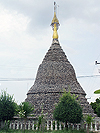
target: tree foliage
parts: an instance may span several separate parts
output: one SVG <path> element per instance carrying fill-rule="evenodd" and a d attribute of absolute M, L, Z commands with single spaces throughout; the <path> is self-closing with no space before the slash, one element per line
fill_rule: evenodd
<path fill-rule="evenodd" d="M 92 116 L 88 114 L 88 115 L 85 116 L 85 120 L 88 125 L 92 124 L 90 123 L 93 122 L 94 117 L 92 117 Z"/>
<path fill-rule="evenodd" d="M 89 114 L 85 116 L 85 120 L 88 125 L 87 129 L 87 133 L 89 133 L 89 129 L 91 124 L 91 121 L 92 123 L 94 118 L 90 115 Z"/>
<path fill-rule="evenodd" d="M 18 113 L 21 118 L 23 118 L 27 119 L 28 116 L 30 116 L 34 109 L 32 105 L 28 102 L 22 102 L 19 106 L 17 110 Z"/>
<path fill-rule="evenodd" d="M 96 109 L 97 115 L 99 118 L 100 116 L 100 104 L 99 104 Z"/>
<path fill-rule="evenodd" d="M 90 104 L 92 107 L 94 111 L 94 113 L 96 113 L 100 118 L 100 98 L 97 98 L 95 102 L 91 102 Z"/>
<path fill-rule="evenodd" d="M 100 94 L 100 88 L 99 90 L 97 90 L 93 93 L 96 94 Z"/>
<path fill-rule="evenodd" d="M 13 99 L 13 96 L 10 95 L 5 92 L 7 91 L 2 91 L 0 95 L 0 121 L 11 120 L 13 117 L 16 111 L 16 105 L 17 105 Z"/>
<path fill-rule="evenodd" d="M 78 103 L 75 99 L 75 96 L 73 95 L 71 96 L 70 92 L 66 93 L 65 91 L 62 96 L 59 101 L 59 102 L 55 107 L 55 109 L 53 113 L 53 116 L 56 120 L 64 122 L 75 123 L 80 123 L 80 122 L 82 118 L 82 109 Z"/>

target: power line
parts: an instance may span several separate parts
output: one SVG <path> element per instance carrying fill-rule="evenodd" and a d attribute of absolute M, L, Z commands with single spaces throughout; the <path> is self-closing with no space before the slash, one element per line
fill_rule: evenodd
<path fill-rule="evenodd" d="M 0 78 L 0 81 L 23 81 L 34 80 L 34 78 Z"/>
<path fill-rule="evenodd" d="M 35 80 L 34 78 L 0 78 L 0 81 L 22 81 Z M 100 76 L 100 75 L 88 75 L 84 76 L 77 76 L 77 78 L 87 78 L 94 77 L 92 78 L 96 77 L 99 78 Z"/>
<path fill-rule="evenodd" d="M 19 68 L 22 69 L 20 68 L 29 69 L 33 69 L 37 67 L 25 66 L 16 66 L 4 65 L 0 65 L 0 68 L 17 68 L 15 69 Z"/>
<path fill-rule="evenodd" d="M 100 75 L 88 75 L 86 76 L 77 76 L 77 78 L 84 78 L 95 77 L 100 77 Z"/>

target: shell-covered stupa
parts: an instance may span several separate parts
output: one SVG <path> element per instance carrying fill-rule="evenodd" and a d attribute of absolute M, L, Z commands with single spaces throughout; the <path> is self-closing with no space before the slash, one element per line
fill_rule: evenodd
<path fill-rule="evenodd" d="M 53 40 L 51 45 L 43 60 L 38 69 L 36 77 L 34 84 L 30 89 L 27 94 L 27 96 L 26 101 L 27 101 L 34 105 L 35 109 L 35 116 L 37 116 L 41 114 L 42 108 L 43 106 L 43 113 L 46 114 L 47 112 L 47 119 L 51 119 L 53 118 L 53 114 L 52 114 L 55 107 L 55 104 L 58 103 L 60 97 L 64 89 L 68 92 L 70 87 L 70 92 L 73 94 L 78 95 L 77 101 L 78 100 L 80 100 L 80 103 L 83 108 L 83 113 L 85 114 L 86 113 L 92 114 L 94 113 L 92 108 L 87 101 L 86 97 L 85 99 L 86 94 L 85 92 L 77 80 L 73 66 L 70 63 L 67 58 L 67 57 L 64 52 L 59 43 L 58 39 L 58 35 L 57 30 L 58 30 L 59 22 L 56 16 L 56 13 L 54 9 L 54 17 L 52 21 L 51 25 L 53 29 Z M 54 8 L 55 10 L 55 7 Z"/>

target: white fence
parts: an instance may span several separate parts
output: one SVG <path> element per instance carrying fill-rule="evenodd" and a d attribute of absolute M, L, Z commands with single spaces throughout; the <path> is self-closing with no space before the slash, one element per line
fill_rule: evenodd
<path fill-rule="evenodd" d="M 24 121 L 14 120 L 15 121 L 11 121 L 10 124 L 9 128 L 12 129 L 21 129 L 34 130 L 38 130 L 38 121 L 29 120 L 25 122 Z M 46 121 L 44 126 L 46 130 L 61 130 L 65 128 L 65 123 L 63 123 L 59 122 L 59 124 L 56 120 L 55 122 L 53 121 Z M 91 123 L 90 127 L 90 131 L 100 131 L 100 120 L 99 119 L 95 119 L 93 123 Z M 87 129 L 88 125 L 86 124 L 74 124 L 66 123 L 68 124 L 68 128 L 79 130 L 80 128 Z"/>

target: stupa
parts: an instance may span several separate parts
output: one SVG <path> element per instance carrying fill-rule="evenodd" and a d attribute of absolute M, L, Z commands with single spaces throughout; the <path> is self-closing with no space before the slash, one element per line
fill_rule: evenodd
<path fill-rule="evenodd" d="M 73 66 L 70 63 L 67 58 L 67 57 L 62 49 L 58 40 L 58 35 L 57 31 L 59 26 L 60 25 L 56 15 L 56 4 L 54 1 L 54 16 L 51 24 L 53 31 L 53 40 L 51 45 L 43 60 L 38 69 L 36 77 L 34 84 L 30 89 L 27 94 L 27 96 L 26 101 L 30 102 L 35 108 L 35 112 L 34 112 L 36 117 L 40 115 L 43 107 L 43 113 L 46 114 L 47 112 L 47 119 L 53 119 L 53 111 L 55 107 L 55 104 L 57 104 L 59 100 L 59 98 L 62 94 L 64 89 L 68 92 L 70 87 L 70 92 L 76 95 L 77 97 L 78 95 L 77 100 L 80 100 L 80 103 L 83 109 L 83 114 L 94 114 L 92 107 L 89 104 L 86 98 L 85 99 L 86 94 L 85 92 L 77 80 Z"/>

